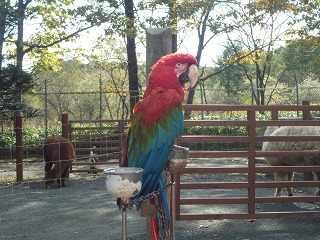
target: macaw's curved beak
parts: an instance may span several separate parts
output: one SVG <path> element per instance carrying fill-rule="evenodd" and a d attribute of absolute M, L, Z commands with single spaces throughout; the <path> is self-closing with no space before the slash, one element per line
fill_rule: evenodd
<path fill-rule="evenodd" d="M 188 90 L 194 87 L 196 84 L 198 80 L 198 69 L 196 65 L 192 64 L 186 71 L 179 76 L 179 80 L 181 84 L 184 84 L 188 82 L 190 83 Z"/>

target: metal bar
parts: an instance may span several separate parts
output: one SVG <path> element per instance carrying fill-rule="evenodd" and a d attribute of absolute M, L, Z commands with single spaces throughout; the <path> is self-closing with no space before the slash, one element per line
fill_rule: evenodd
<path fill-rule="evenodd" d="M 125 240 L 127 239 L 127 227 L 126 212 L 126 207 L 123 207 L 122 210 L 122 239 Z"/>
<path fill-rule="evenodd" d="M 312 217 L 320 217 L 320 211 L 307 211 L 299 212 L 293 211 L 295 212 L 273 212 L 257 213 L 253 214 L 241 213 L 236 214 L 232 213 L 228 214 L 229 213 L 223 214 L 181 214 L 180 216 L 180 220 L 208 220 L 215 219 L 219 220 L 224 219 L 264 219 L 285 218 L 300 218 L 305 217 L 303 218 Z"/>
<path fill-rule="evenodd" d="M 229 182 L 190 182 L 186 183 L 184 182 L 180 184 L 181 189 L 238 189 L 243 188 L 241 189 L 249 188 L 249 183 L 245 182 L 233 182 L 235 183 Z"/>
<path fill-rule="evenodd" d="M 180 200 L 180 204 L 183 205 L 205 205 L 224 204 L 247 204 L 249 203 L 249 199 L 246 197 L 239 198 L 241 197 L 237 198 L 185 198 Z"/>
<path fill-rule="evenodd" d="M 247 158 L 249 155 L 248 151 L 190 151 L 189 158 L 229 158 L 227 157 L 233 158 L 238 157 Z"/>
<path fill-rule="evenodd" d="M 249 147 L 248 152 L 249 150 L 248 166 L 249 170 L 248 177 L 248 181 L 249 185 L 248 190 L 248 197 L 249 201 L 248 206 L 248 213 L 250 214 L 254 214 L 256 209 L 255 204 L 255 189 L 256 191 L 255 184 L 255 180 L 256 176 L 255 169 L 255 151 L 256 141 L 255 143 L 256 129 L 255 112 L 256 111 L 252 110 L 247 112 L 247 117 L 250 123 L 250 126 L 248 127 L 249 141 Z"/>
<path fill-rule="evenodd" d="M 175 196 L 175 216 L 176 220 L 180 220 L 180 201 L 181 197 L 180 192 L 180 178 L 181 180 L 180 175 L 181 175 L 179 171 L 174 174 Z"/>
<path fill-rule="evenodd" d="M 189 174 L 204 173 L 202 174 L 209 173 L 248 173 L 249 170 L 248 167 L 238 166 L 240 167 L 188 167 L 184 168 L 181 172 L 184 174 Z"/>
<path fill-rule="evenodd" d="M 16 138 L 16 182 L 22 182 L 23 180 L 23 149 L 22 130 L 22 117 L 21 115 L 17 115 L 16 118 L 15 126 Z"/>

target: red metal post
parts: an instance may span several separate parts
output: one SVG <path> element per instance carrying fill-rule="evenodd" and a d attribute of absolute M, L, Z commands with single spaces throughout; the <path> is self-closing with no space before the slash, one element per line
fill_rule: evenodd
<path fill-rule="evenodd" d="M 119 120 L 119 166 L 121 167 L 122 160 L 123 154 L 123 150 L 122 152 L 123 146 L 125 143 L 126 133 L 125 135 L 124 128 L 124 120 L 122 119 L 123 120 Z"/>
<path fill-rule="evenodd" d="M 313 173 L 311 172 L 305 172 L 304 171 L 303 176 L 304 181 L 312 181 L 314 180 L 313 175 Z M 303 120 L 311 120 L 311 114 L 309 110 L 305 110 L 303 111 L 302 112 L 303 116 Z M 302 105 L 310 105 L 310 102 L 308 101 L 302 101 Z"/>
<path fill-rule="evenodd" d="M 181 175 L 179 171 L 174 174 L 174 184 L 175 184 L 174 188 L 175 194 L 174 192 L 175 210 L 175 216 L 176 220 L 180 220 L 180 189 L 180 179 Z"/>
<path fill-rule="evenodd" d="M 271 113 L 271 119 L 274 120 L 278 120 L 278 110 L 272 110 Z"/>
<path fill-rule="evenodd" d="M 303 120 L 311 120 L 311 114 L 309 110 L 305 110 L 301 112 L 303 113 Z M 310 105 L 310 102 L 308 101 L 302 101 L 302 105 Z"/>
<path fill-rule="evenodd" d="M 23 150 L 22 131 L 22 116 L 18 115 L 16 118 L 15 130 L 16 134 L 16 182 L 22 182 L 23 180 Z"/>
<path fill-rule="evenodd" d="M 255 166 L 255 147 L 256 143 L 255 139 L 256 135 L 256 125 L 255 112 L 254 110 L 250 110 L 248 111 L 247 112 L 247 118 L 249 122 L 248 132 L 249 138 L 249 145 L 248 152 L 249 150 L 248 165 L 249 170 L 248 177 L 249 186 L 248 193 L 249 202 L 248 205 L 248 213 L 251 214 L 255 214 L 255 179 L 256 175 Z"/>

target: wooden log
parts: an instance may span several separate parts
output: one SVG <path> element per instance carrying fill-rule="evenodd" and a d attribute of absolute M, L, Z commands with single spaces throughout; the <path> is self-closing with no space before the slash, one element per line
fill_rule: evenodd
<path fill-rule="evenodd" d="M 162 56 L 172 53 L 172 34 L 170 29 L 164 28 L 150 28 L 146 30 L 146 74 L 147 78 L 150 72 L 150 67 L 156 63 Z"/>
<path fill-rule="evenodd" d="M 170 29 L 164 28 L 150 28 L 146 30 L 146 79 L 148 79 L 148 74 L 149 76 L 151 66 L 155 64 L 162 56 L 172 53 L 172 34 Z M 148 240 L 152 240 L 151 226 L 150 221 L 151 220 L 147 219 L 146 224 L 146 239 Z"/>

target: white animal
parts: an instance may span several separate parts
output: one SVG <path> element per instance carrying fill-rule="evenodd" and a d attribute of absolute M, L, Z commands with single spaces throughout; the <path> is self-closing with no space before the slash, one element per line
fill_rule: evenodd
<path fill-rule="evenodd" d="M 320 126 L 292 126 L 272 127 L 271 126 L 266 129 L 265 136 L 305 136 L 316 135 L 320 136 Z M 276 151 L 309 150 L 320 150 L 320 142 L 310 141 L 305 142 L 264 142 L 262 147 L 262 151 Z M 267 163 L 272 166 L 288 166 L 311 165 L 320 165 L 320 157 L 264 157 Z M 293 172 L 275 172 L 274 175 L 275 181 L 293 181 Z M 275 196 L 281 196 L 281 188 L 276 188 Z M 293 196 L 292 192 L 292 188 L 288 187 L 286 190 L 289 196 Z M 318 181 L 320 180 L 320 172 L 314 172 L 315 176 Z M 318 186 L 316 189 L 315 195 L 320 196 L 320 189 Z"/>

